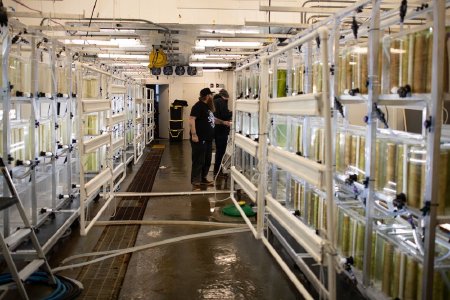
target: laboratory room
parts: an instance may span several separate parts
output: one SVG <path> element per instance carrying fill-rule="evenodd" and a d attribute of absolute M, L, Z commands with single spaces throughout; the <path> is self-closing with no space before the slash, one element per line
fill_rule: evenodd
<path fill-rule="evenodd" d="M 0 299 L 191 300 L 317 300 L 450 300 L 450 0 L 71 0 L 0 0 Z"/>

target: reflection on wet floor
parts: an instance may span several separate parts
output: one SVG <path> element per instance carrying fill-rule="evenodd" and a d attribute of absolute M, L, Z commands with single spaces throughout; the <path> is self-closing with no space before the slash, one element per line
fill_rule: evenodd
<path fill-rule="evenodd" d="M 131 258 L 119 298 L 124 299 L 291 299 L 301 299 L 295 288 L 262 244 L 247 231 L 224 236 L 191 240 L 171 245 L 161 246 L 133 254 Z M 211 206 L 229 204 L 231 200 L 219 201 L 229 196 L 225 194 L 220 195 L 155 197 L 149 200 L 143 220 L 186 220 L 209 221 L 217 211 L 211 212 Z M 189 141 L 180 143 L 167 144 L 161 163 L 165 168 L 158 170 L 152 192 L 190 191 L 190 159 L 191 155 Z M 141 227 L 136 240 L 136 246 L 175 237 L 214 230 L 218 228 L 199 226 L 185 226 L 175 225 L 153 226 L 146 225 Z M 243 222 L 238 218 L 235 222 Z"/>

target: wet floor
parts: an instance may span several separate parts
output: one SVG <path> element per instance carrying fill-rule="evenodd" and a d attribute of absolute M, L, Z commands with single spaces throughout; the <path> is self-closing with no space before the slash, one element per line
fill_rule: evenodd
<path fill-rule="evenodd" d="M 119 298 L 125 299 L 301 299 L 300 295 L 260 241 L 254 239 L 249 231 L 222 236 L 191 240 L 157 247 L 133 254 L 129 264 Z M 219 201 L 228 195 L 210 196 L 200 196 L 180 196 L 158 197 L 149 200 L 143 220 L 181 220 L 208 221 L 212 219 L 211 208 L 217 205 L 224 205 L 228 201 Z M 174 144 L 167 143 L 153 187 L 153 192 L 190 191 L 190 146 L 188 141 Z M 220 229 L 215 227 L 176 225 L 164 225 L 152 226 L 141 226 L 137 237 L 136 246 L 176 237 Z"/>

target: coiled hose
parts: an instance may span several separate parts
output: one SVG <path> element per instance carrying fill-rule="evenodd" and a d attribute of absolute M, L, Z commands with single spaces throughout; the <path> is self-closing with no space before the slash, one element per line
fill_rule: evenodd
<path fill-rule="evenodd" d="M 66 300 L 75 299 L 81 294 L 83 287 L 81 283 L 77 281 L 61 276 L 55 275 L 56 284 L 55 288 L 51 294 L 44 298 L 46 300 Z M 43 284 L 51 286 L 49 277 L 47 273 L 43 272 L 34 272 L 26 281 L 27 283 L 38 284 Z M 6 284 L 14 282 L 14 281 L 10 273 L 0 274 L 0 285 Z"/>

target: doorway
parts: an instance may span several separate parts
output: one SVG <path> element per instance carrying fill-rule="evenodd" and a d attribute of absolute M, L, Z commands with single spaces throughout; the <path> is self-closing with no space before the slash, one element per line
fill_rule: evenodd
<path fill-rule="evenodd" d="M 154 132 L 155 136 L 155 139 L 163 138 L 165 139 L 169 138 L 169 116 L 168 118 L 169 110 L 169 85 L 165 84 L 159 85 L 151 84 L 146 86 L 154 90 L 155 100 L 154 98 L 155 113 L 154 117 L 155 121 L 155 128 Z"/>

